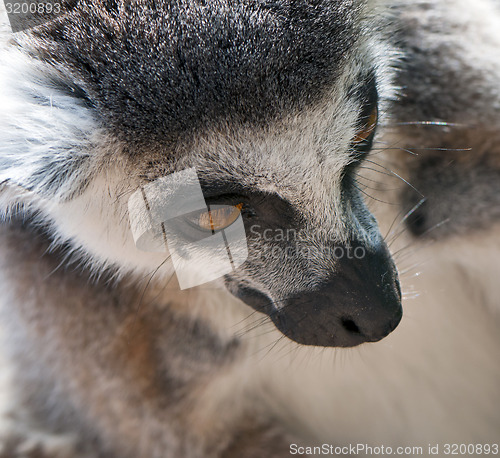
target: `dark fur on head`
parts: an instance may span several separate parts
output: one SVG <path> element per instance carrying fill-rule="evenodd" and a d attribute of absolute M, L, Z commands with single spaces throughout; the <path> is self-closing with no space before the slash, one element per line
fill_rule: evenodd
<path fill-rule="evenodd" d="M 164 0 L 153 2 L 141 0 L 136 2 L 119 1 L 98 3 L 91 1 L 81 1 L 65 16 L 35 30 L 35 51 L 57 65 L 69 65 L 108 128 L 121 138 L 130 141 L 164 141 L 181 136 L 190 138 L 195 130 L 221 127 L 231 123 L 265 124 L 280 117 L 284 113 L 297 112 L 318 101 L 327 94 L 358 34 L 360 7 L 356 1 L 299 2 L 286 0 L 277 1 L 185 0 L 175 2 Z"/>

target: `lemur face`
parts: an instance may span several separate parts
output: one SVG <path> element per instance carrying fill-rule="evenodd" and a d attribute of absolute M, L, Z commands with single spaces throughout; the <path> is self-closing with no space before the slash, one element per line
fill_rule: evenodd
<path fill-rule="evenodd" d="M 369 152 L 384 98 L 387 63 L 377 59 L 382 46 L 375 31 L 371 2 L 351 1 L 173 1 L 142 2 L 109 2 L 98 8 L 89 1 L 78 2 L 66 15 L 18 39 L 29 55 L 9 50 L 3 61 L 17 60 L 2 71 L 11 111 L 3 113 L 11 132 L 0 145 L 4 153 L 2 179 L 23 188 L 23 199 L 52 224 L 58 240 L 69 241 L 97 267 L 112 265 L 122 272 L 147 272 L 158 268 L 158 276 L 170 272 L 161 255 L 139 252 L 133 244 L 127 217 L 127 197 L 144 184 L 188 167 L 196 169 L 207 204 L 222 204 L 241 211 L 246 231 L 249 259 L 223 281 L 226 289 L 251 306 L 267 314 L 286 336 L 304 345 L 351 346 L 383 338 L 396 327 L 402 316 L 397 272 L 372 215 L 367 210 L 355 180 L 357 167 Z"/>

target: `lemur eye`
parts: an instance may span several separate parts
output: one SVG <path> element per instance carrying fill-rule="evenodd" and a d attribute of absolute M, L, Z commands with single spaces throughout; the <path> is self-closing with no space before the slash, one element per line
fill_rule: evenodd
<path fill-rule="evenodd" d="M 241 203 L 234 206 L 224 205 L 209 205 L 209 211 L 204 211 L 199 213 L 192 218 L 190 218 L 201 230 L 215 232 L 224 229 L 234 223 L 240 214 L 243 204 Z"/>
<path fill-rule="evenodd" d="M 378 110 L 375 106 L 368 117 L 366 122 L 362 128 L 357 132 L 353 140 L 354 145 L 365 143 L 373 133 L 377 124 L 378 118 Z"/>

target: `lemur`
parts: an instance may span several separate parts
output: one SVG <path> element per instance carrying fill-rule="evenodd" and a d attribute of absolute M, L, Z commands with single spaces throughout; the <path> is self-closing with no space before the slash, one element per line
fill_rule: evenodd
<path fill-rule="evenodd" d="M 0 457 L 240 458 L 308 455 L 317 444 L 348 445 L 422 446 L 422 457 L 455 443 L 494 447 L 500 441 L 500 388 L 497 267 L 500 172 L 500 13 L 494 1 L 298 0 L 134 0 L 61 2 L 63 14 L 17 33 L 6 31 L 0 59 L 1 296 L 0 307 L 3 388 Z M 194 170 L 207 207 L 190 216 L 190 227 L 208 237 L 224 232 L 238 218 L 245 228 L 247 257 L 243 263 L 211 283 L 182 289 L 170 255 L 138 249 L 131 226 L 130 199 L 161 179 Z M 360 256 L 335 256 L 338 247 L 345 253 L 358 249 Z M 183 231 L 176 242 L 188 243 Z"/>

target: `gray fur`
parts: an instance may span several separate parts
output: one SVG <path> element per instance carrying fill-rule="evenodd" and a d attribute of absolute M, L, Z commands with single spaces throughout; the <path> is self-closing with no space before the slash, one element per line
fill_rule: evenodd
<path fill-rule="evenodd" d="M 493 24 L 487 24 L 480 19 L 483 5 L 472 19 L 465 16 L 459 7 L 449 13 L 447 3 L 422 2 L 411 5 L 404 3 L 396 10 L 401 31 L 396 36 L 399 45 L 406 51 L 398 81 L 404 96 L 394 107 L 395 121 L 411 125 L 394 126 L 402 140 L 397 146 L 414 151 L 419 157 L 411 159 L 406 152 L 401 171 L 417 190 L 405 189 L 401 194 L 401 203 L 408 211 L 424 197 L 427 201 L 415 211 L 408 221 L 411 232 L 431 238 L 438 238 L 486 228 L 500 220 L 500 109 L 499 62 L 486 56 L 493 56 L 500 45 L 499 38 L 491 34 L 496 15 L 492 16 Z M 418 122 L 443 123 L 450 125 L 419 125 Z M 470 34 L 471 39 L 465 41 L 459 32 Z M 472 65 L 478 59 L 484 62 L 483 66 Z"/>
<path fill-rule="evenodd" d="M 320 99 L 333 81 L 343 58 L 356 39 L 356 18 L 359 14 L 359 5 L 354 1 L 302 2 L 278 1 L 186 1 L 133 2 L 110 1 L 98 6 L 93 2 L 81 1 L 61 20 L 53 21 L 35 32 L 34 52 L 56 64 L 64 63 L 72 68 L 104 122 L 118 136 L 132 142 L 156 140 L 163 143 L 182 137 L 189 139 L 195 130 L 224 126 L 228 123 L 259 123 L 264 125 L 284 112 L 298 111 Z"/>
<path fill-rule="evenodd" d="M 11 223 L 10 227 L 2 226 L 3 276 L 13 284 L 8 297 L 17 298 L 22 306 L 2 317 L 2 321 L 17 329 L 15 339 L 10 342 L 8 353 L 28 369 L 17 381 L 33 388 L 25 390 L 20 394 L 43 429 L 56 431 L 61 434 L 74 432 L 76 426 L 80 432 L 75 448 L 81 453 L 87 453 L 91 456 L 219 456 L 231 437 L 240 431 L 235 430 L 222 437 L 200 437 L 185 417 L 189 410 L 196 409 L 196 399 L 192 394 L 200 391 L 223 371 L 228 364 L 234 364 L 239 351 L 236 338 L 222 339 L 204 323 L 193 320 L 183 311 L 164 303 L 160 309 L 155 304 L 154 294 L 142 298 L 144 304 L 139 308 L 141 290 L 127 285 L 127 281 L 113 287 L 92 283 L 84 271 L 57 267 L 64 253 L 47 253 L 47 243 L 42 232 Z M 36 319 L 37 314 L 57 317 L 50 327 Z M 19 346 L 21 340 L 23 346 L 42 349 L 36 356 L 24 352 Z M 69 357 L 58 357 L 62 347 Z M 101 381 L 96 385 L 91 381 L 96 377 Z M 65 341 L 71 335 L 71 343 Z"/>

